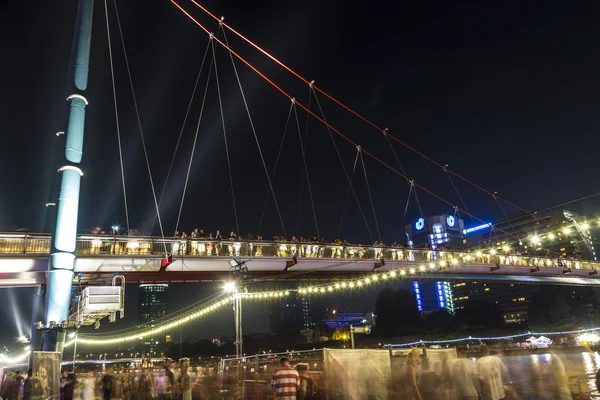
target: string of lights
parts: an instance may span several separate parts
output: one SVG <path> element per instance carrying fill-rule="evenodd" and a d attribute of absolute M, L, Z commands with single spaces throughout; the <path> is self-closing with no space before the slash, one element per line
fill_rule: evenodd
<path fill-rule="evenodd" d="M 464 342 L 469 341 L 483 341 L 506 340 L 530 336 L 551 336 L 586 333 L 600 330 L 600 327 L 568 331 L 548 332 L 530 332 L 518 334 L 492 337 L 469 337 L 445 340 L 421 340 L 407 343 L 387 345 L 383 347 L 408 347 L 428 344 L 432 345 Z"/>
<path fill-rule="evenodd" d="M 12 358 L 7 357 L 6 354 L 0 354 L 0 365 L 2 365 L 17 364 L 26 361 L 29 356 L 31 352 L 30 350 L 27 350 L 22 354 Z"/>
<path fill-rule="evenodd" d="M 342 290 L 350 290 L 363 287 L 368 285 L 396 279 L 402 279 L 413 276 L 416 277 L 421 276 L 427 272 L 441 272 L 446 268 L 460 265 L 461 262 L 468 263 L 478 263 L 478 259 L 488 259 L 497 255 L 497 251 L 493 249 L 488 253 L 479 252 L 473 253 L 466 253 L 462 254 L 462 260 L 455 258 L 439 261 L 432 262 L 391 270 L 381 273 L 373 273 L 367 276 L 320 285 L 299 288 L 297 291 L 301 294 L 322 294 Z M 537 258 L 531 257 L 539 260 L 541 264 L 552 260 L 541 257 Z M 574 261 L 576 267 L 580 268 L 584 265 L 578 261 Z M 589 262 L 589 266 L 597 264 Z M 522 265 L 524 269 L 530 265 Z M 491 264 L 488 260 L 485 264 Z M 513 257 L 511 256 L 504 256 L 507 258 Z"/>
<path fill-rule="evenodd" d="M 244 300 L 275 299 L 279 299 L 289 295 L 293 290 L 284 290 L 280 291 L 254 292 L 241 292 L 232 294 L 221 300 L 194 310 L 190 313 L 180 317 L 177 320 L 155 326 L 150 328 L 139 330 L 134 333 L 128 335 L 108 336 L 102 338 L 94 337 L 87 337 L 84 335 L 79 335 L 65 343 L 65 347 L 69 347 L 77 342 L 78 343 L 89 345 L 101 345 L 116 344 L 134 341 L 160 334 L 172 329 L 180 327 L 204 317 L 230 303 L 238 296 Z"/>
<path fill-rule="evenodd" d="M 78 335 L 70 341 L 65 344 L 65 348 L 75 343 L 79 343 L 91 345 L 102 345 L 124 343 L 139 340 L 149 336 L 153 336 L 184 325 L 203 317 L 224 306 L 230 303 L 234 296 L 229 296 L 224 299 L 197 309 L 190 313 L 182 316 L 176 320 L 145 329 L 139 330 L 132 334 L 115 336 L 108 336 L 104 338 L 89 338 L 84 335 Z"/>

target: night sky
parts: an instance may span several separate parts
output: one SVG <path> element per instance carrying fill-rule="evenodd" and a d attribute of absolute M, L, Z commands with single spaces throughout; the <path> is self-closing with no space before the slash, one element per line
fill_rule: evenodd
<path fill-rule="evenodd" d="M 295 70 L 371 120 L 434 159 L 530 211 L 598 191 L 596 151 L 600 142 L 598 50 L 600 6 L 594 2 L 545 2 L 543 6 L 518 2 L 421 2 L 301 1 L 202 1 L 206 7 Z M 45 208 L 62 150 L 54 133 L 66 129 L 66 96 L 72 92 L 67 78 L 77 0 L 8 2 L 0 15 L 1 70 L 0 225 L 4 231 L 22 227 L 38 232 L 44 228 Z M 208 39 L 207 35 L 167 0 L 149 2 L 117 1 L 154 182 L 160 197 Z M 103 3 L 96 2 L 85 140 L 79 230 L 83 232 L 94 226 L 126 225 L 117 143 Z M 217 92 L 212 75 L 178 230 L 189 231 L 196 227 L 215 232 L 236 230 Z M 269 187 L 227 51 L 217 46 L 217 61 L 240 233 L 256 233 Z M 113 7 L 109 4 L 126 183 L 131 227 L 150 232 L 156 215 Z M 306 158 L 320 235 L 331 239 L 337 234 L 348 185 L 327 130 L 317 121 L 298 111 L 301 134 L 306 136 Z M 287 233 L 312 236 L 316 231 L 303 164 L 298 130 L 293 113 L 273 183 Z M 238 61 L 237 65 L 269 173 L 273 171 L 291 102 Z M 403 224 L 419 215 L 413 198 L 404 216 L 409 186 L 404 180 L 365 155 L 364 161 L 382 239 L 388 243 L 400 238 Z M 171 236 L 175 228 L 208 69 L 205 65 L 161 208 L 165 234 Z M 383 135 L 319 94 L 327 121 L 396 169 L 398 165 Z M 409 177 L 457 205 L 458 197 L 444 171 L 396 143 L 393 147 Z M 232 47 L 303 104 L 308 104 L 308 87 L 229 32 Z M 503 212 L 490 197 L 454 177 L 454 182 L 471 212 L 488 222 L 503 218 Z M 355 201 L 350 197 L 343 221 L 341 236 L 353 242 L 372 242 Z M 379 237 L 360 160 L 353 181 L 374 238 Z M 261 233 L 267 237 L 284 234 L 273 203 L 270 199 Z M 418 191 L 424 214 L 452 213 L 451 207 Z M 347 169 L 351 171 L 357 150 L 339 137 L 334 138 Z M 218 24 L 185 0 L 180 3 L 215 33 Z M 597 200 L 570 207 L 594 218 L 600 211 Z M 5 305 L 8 291 L 2 290 L 0 296 Z M 504 205 L 508 216 L 517 211 Z"/>

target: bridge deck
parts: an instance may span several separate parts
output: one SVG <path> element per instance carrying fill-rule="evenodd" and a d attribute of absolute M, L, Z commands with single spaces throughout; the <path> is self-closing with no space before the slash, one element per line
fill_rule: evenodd
<path fill-rule="evenodd" d="M 532 255 L 528 256 L 507 254 L 496 250 L 469 252 L 348 245 L 235 241 L 182 240 L 140 237 L 82 235 L 76 241 L 76 272 L 82 272 L 82 282 L 92 284 L 116 273 L 125 275 L 128 283 L 159 282 L 208 282 L 230 280 L 232 275 L 229 263 L 233 258 L 246 261 L 250 277 L 271 278 L 275 281 L 326 280 L 359 276 L 377 269 L 378 272 L 399 270 L 398 278 L 405 279 L 469 280 L 519 281 L 525 283 L 548 283 L 582 285 L 600 285 L 597 273 L 600 263 L 593 261 L 561 260 Z M 0 234 L 0 286 L 27 286 L 45 283 L 50 243 L 50 235 Z M 175 261 L 163 272 L 159 263 L 166 253 L 172 253 Z M 299 262 L 286 271 L 286 264 L 295 255 Z"/>

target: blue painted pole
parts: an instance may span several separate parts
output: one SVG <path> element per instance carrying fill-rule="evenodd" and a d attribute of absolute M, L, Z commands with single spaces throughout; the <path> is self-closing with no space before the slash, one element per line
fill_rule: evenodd
<path fill-rule="evenodd" d="M 64 164 L 58 171 L 61 175 L 61 185 L 57 208 L 57 219 L 52 241 L 47 280 L 45 319 L 46 327 L 54 323 L 58 325 L 68 320 L 75 257 L 80 188 L 81 178 L 84 174 L 79 167 L 82 159 L 86 107 L 89 103 L 83 94 L 87 88 L 94 0 L 79 0 L 75 35 L 76 47 L 73 80 L 73 92 L 67 99 L 70 104 L 68 126 L 66 139 Z M 58 351 L 62 354 L 65 338 L 65 331 L 58 328 L 45 331 L 43 347 L 45 351 Z"/>

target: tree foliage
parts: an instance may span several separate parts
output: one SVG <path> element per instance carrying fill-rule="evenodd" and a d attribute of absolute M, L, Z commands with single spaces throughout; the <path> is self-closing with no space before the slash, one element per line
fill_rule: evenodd
<path fill-rule="evenodd" d="M 571 318 L 571 307 L 567 301 L 567 295 L 569 288 L 553 286 L 542 286 L 533 296 L 529 308 L 528 316 L 530 324 L 543 325 L 557 325 L 563 323 L 570 322 Z"/>
<path fill-rule="evenodd" d="M 492 328 L 499 327 L 504 323 L 503 312 L 496 302 L 485 300 L 471 300 L 465 304 L 463 309 L 457 311 L 456 315 L 461 324 L 472 327 L 481 327 Z"/>

